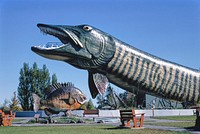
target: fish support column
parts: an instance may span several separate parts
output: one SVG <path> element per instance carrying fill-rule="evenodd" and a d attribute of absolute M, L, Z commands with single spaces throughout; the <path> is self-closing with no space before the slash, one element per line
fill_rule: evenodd
<path fill-rule="evenodd" d="M 197 108 L 196 109 L 196 119 L 195 126 L 195 130 L 200 131 L 200 107 L 199 107 Z"/>

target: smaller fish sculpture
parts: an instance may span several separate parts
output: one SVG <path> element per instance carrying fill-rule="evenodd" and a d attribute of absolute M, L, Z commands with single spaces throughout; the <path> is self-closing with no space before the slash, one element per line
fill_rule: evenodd
<path fill-rule="evenodd" d="M 45 94 L 45 99 L 40 98 L 39 96 L 34 93 L 31 95 L 33 95 L 34 105 L 34 110 L 36 113 L 39 109 L 43 109 L 44 110 L 46 115 L 49 116 L 53 114 L 57 114 L 60 112 L 66 112 L 69 110 L 74 110 L 80 108 L 81 104 L 84 104 L 86 101 L 86 97 L 79 89 L 75 87 L 70 83 L 66 83 L 62 84 L 58 83 L 49 86 L 44 90 Z"/>

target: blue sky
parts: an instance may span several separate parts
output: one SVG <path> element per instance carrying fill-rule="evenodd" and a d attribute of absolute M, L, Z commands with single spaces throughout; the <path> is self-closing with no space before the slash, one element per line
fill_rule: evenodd
<path fill-rule="evenodd" d="M 42 35 L 36 26 L 38 23 L 74 25 L 85 24 L 90 24 L 100 29 L 137 48 L 157 56 L 198 70 L 200 66 L 200 1 L 196 0 L 115 0 L 100 0 L 98 1 L 90 0 L 21 0 L 0 0 L 0 104 L 2 104 L 5 98 L 10 99 L 14 91 L 17 91 L 19 80 L 19 72 L 22 67 L 24 62 L 29 63 L 30 67 L 35 61 L 41 69 L 43 64 L 46 64 L 51 74 L 56 73 L 59 82 L 72 82 L 79 88 L 86 93 L 88 98 L 91 98 L 88 87 L 88 78 L 87 71 L 77 69 L 63 62 L 46 59 L 37 55 L 31 51 L 31 46 L 42 44 L 53 41 L 58 41 L 57 39 L 51 36 L 46 36 Z M 121 88 L 115 87 L 117 92 L 121 92 Z"/>

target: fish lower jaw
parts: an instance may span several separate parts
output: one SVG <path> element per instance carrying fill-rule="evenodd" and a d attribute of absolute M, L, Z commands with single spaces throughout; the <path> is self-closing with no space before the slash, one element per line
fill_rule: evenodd
<path fill-rule="evenodd" d="M 57 55 L 52 55 L 37 53 L 43 57 L 50 59 L 62 61 L 66 61 L 72 59 L 70 57 L 66 57 Z"/>

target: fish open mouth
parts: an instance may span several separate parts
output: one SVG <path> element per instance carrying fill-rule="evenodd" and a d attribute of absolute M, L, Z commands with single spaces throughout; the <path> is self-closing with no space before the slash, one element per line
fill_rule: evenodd
<path fill-rule="evenodd" d="M 78 28 L 74 26 L 56 25 L 38 24 L 37 25 L 38 27 L 44 35 L 50 35 L 55 37 L 59 39 L 62 42 L 50 42 L 45 45 L 43 45 L 35 46 L 31 47 L 31 50 L 36 53 L 43 57 L 50 59 L 65 61 L 74 60 L 76 56 L 77 57 L 85 59 L 87 59 L 87 60 L 92 58 L 92 56 L 84 47 L 81 41 L 80 40 L 80 36 L 81 34 L 79 30 L 76 29 Z"/>
<path fill-rule="evenodd" d="M 83 46 L 81 42 L 79 40 L 76 34 L 71 31 L 72 30 L 67 30 L 67 28 L 64 28 L 60 26 L 49 25 L 43 24 L 37 24 L 37 25 L 41 31 L 44 35 L 51 35 L 58 38 L 61 42 L 60 43 L 56 42 L 51 42 L 46 44 L 46 45 L 35 46 L 31 49 L 35 50 L 33 49 L 47 50 L 51 50 L 55 49 L 60 48 L 67 45 L 73 45 L 80 48 L 83 48 Z"/>

